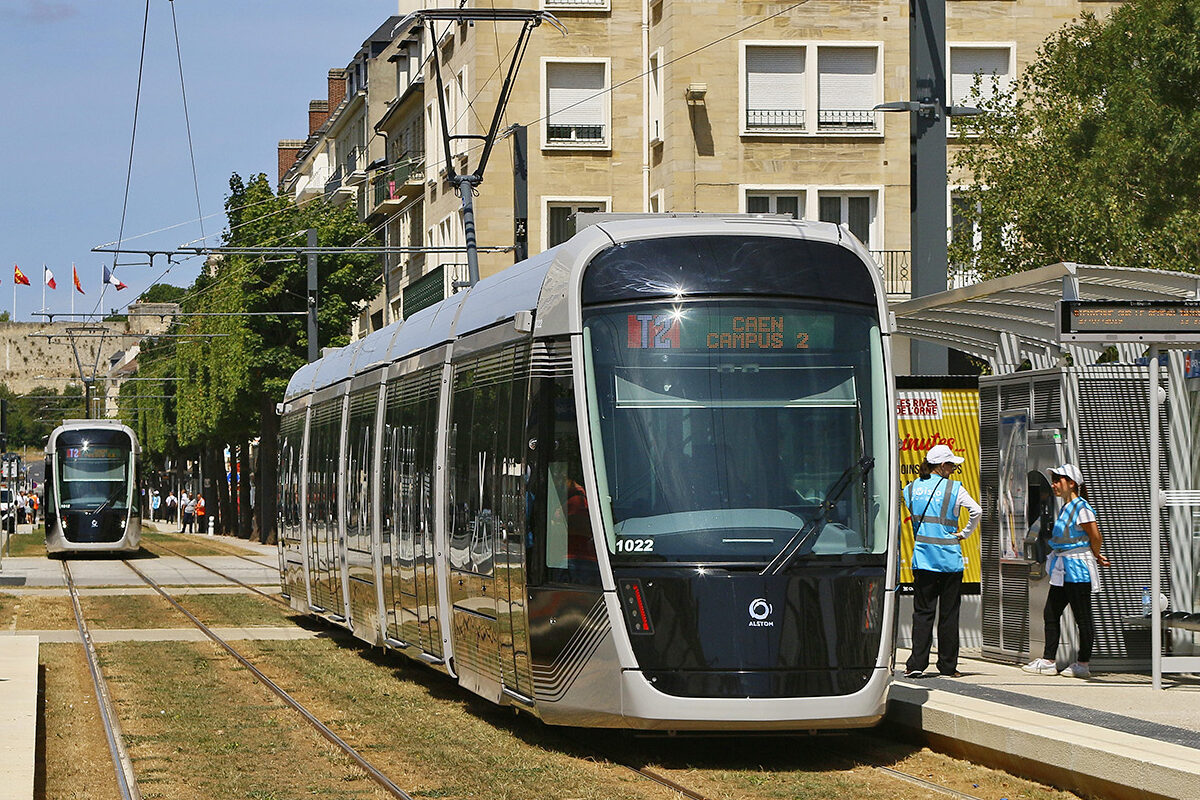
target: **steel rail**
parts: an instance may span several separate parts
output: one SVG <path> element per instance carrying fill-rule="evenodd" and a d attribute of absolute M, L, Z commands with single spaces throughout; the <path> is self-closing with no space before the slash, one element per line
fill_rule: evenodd
<path fill-rule="evenodd" d="M 237 557 L 255 564 L 261 566 L 277 570 L 279 564 L 271 563 L 265 563 L 245 554 L 244 552 L 238 552 L 235 546 L 222 540 L 229 537 L 220 534 L 220 538 L 216 538 L 216 535 L 210 534 L 206 540 L 206 543 L 216 545 L 220 548 L 227 548 L 224 554 Z M 155 546 L 160 546 L 169 549 L 165 544 L 154 542 Z M 159 531 L 152 530 L 153 533 L 159 533 Z"/>
<path fill-rule="evenodd" d="M 183 614 L 203 633 L 253 674 L 260 682 L 299 714 L 325 738 L 344 752 L 378 784 L 391 795 L 402 800 L 414 800 L 365 758 L 283 689 L 270 679 L 240 653 L 179 603 L 175 598 L 126 559 L 123 563 L 174 607 Z"/>
<path fill-rule="evenodd" d="M 654 782 L 691 800 L 712 800 L 714 799 L 686 787 L 659 773 L 646 767 L 640 767 L 634 766 L 624 759 L 617 757 L 610 752 L 600 749 L 573 736 L 569 735 L 564 737 L 582 751 L 594 753 L 604 760 L 628 770 L 642 777 Z"/>
<path fill-rule="evenodd" d="M 97 698 L 97 702 L 113 762 L 118 787 L 122 800 L 142 800 L 140 792 L 108 688 L 100 668 L 95 646 L 84 618 L 77 590 L 68 564 L 63 560 L 62 565 L 66 584 L 73 606 L 78 631 L 83 642 Z"/>
<path fill-rule="evenodd" d="M 884 766 L 876 761 L 865 758 L 860 754 L 849 754 L 842 748 L 835 748 L 826 744 L 825 751 L 856 766 L 865 766 L 880 772 L 888 777 L 933 791 L 960 800 L 982 800 L 981 798 L 927 780 L 891 767 Z"/>
<path fill-rule="evenodd" d="M 232 576 L 222 572 L 193 558 L 183 554 L 161 543 L 156 542 L 146 549 L 162 549 L 176 557 L 181 558 L 216 575 L 264 597 L 287 608 L 291 608 L 290 604 L 284 601 L 279 597 L 263 591 Z M 278 569 L 275 565 L 266 564 L 244 556 L 239 556 L 260 566 Z"/>

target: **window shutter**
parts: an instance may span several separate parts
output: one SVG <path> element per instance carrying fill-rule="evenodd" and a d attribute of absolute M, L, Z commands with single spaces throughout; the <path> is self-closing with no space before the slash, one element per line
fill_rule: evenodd
<path fill-rule="evenodd" d="M 848 48 L 826 47 L 819 50 L 819 75 L 818 79 L 820 111 L 863 111 L 868 119 L 871 114 L 870 110 L 876 103 L 876 76 L 877 50 L 873 48 Z"/>
<path fill-rule="evenodd" d="M 747 108 L 751 115 L 756 111 L 803 112 L 805 105 L 804 90 L 805 84 L 803 47 L 754 46 L 746 48 L 747 95 Z"/>
<path fill-rule="evenodd" d="M 599 63 L 553 63 L 547 65 L 548 113 L 548 124 L 568 126 L 602 126 L 605 122 L 605 104 L 608 98 L 604 92 L 604 65 Z"/>
<path fill-rule="evenodd" d="M 976 74 L 982 74 L 981 92 L 984 99 L 992 97 L 998 88 L 1006 86 L 1009 73 L 1009 50 L 1005 48 L 953 48 L 951 58 L 951 99 L 953 105 L 966 104 L 974 84 Z"/>

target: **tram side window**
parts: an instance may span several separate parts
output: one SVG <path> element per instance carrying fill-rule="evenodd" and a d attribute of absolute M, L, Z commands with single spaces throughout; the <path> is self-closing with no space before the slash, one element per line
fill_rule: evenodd
<path fill-rule="evenodd" d="M 593 586 L 601 583 L 589 513 L 589 499 L 585 491 L 573 386 L 571 378 L 539 379 L 532 398 L 529 441 L 534 450 L 529 456 L 534 468 L 530 485 L 531 494 L 532 526 L 528 558 L 532 583 L 556 583 Z"/>
<path fill-rule="evenodd" d="M 456 373 L 452 415 L 451 481 L 452 485 L 450 562 L 454 568 L 489 574 L 493 571 L 495 550 L 514 538 L 518 540 L 525 529 L 524 476 L 521 437 L 524 431 L 527 367 L 518 346 L 482 357 L 474 363 L 462 365 Z"/>
<path fill-rule="evenodd" d="M 346 537 L 348 549 L 370 553 L 373 506 L 373 495 L 371 491 L 371 478 L 374 466 L 374 435 L 377 391 L 373 389 L 359 394 L 351 399 L 350 423 L 348 431 L 346 461 L 347 484 L 346 503 Z"/>

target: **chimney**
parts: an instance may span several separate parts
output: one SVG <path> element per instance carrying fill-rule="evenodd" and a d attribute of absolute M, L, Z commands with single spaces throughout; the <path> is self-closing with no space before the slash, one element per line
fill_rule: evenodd
<path fill-rule="evenodd" d="M 300 152 L 306 143 L 306 140 L 279 140 L 278 145 L 278 167 L 279 183 L 281 187 L 284 177 L 288 171 L 296 161 Z"/>
<path fill-rule="evenodd" d="M 328 110 L 331 112 L 337 109 L 344 99 L 346 94 L 347 74 L 346 70 L 342 69 L 331 69 L 328 73 Z"/>
<path fill-rule="evenodd" d="M 309 102 L 309 135 L 315 133 L 325 122 L 329 116 L 329 106 L 326 100 L 314 100 Z"/>

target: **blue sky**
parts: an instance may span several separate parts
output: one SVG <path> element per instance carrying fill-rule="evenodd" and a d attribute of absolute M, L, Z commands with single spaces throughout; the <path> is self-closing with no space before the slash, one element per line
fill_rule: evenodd
<path fill-rule="evenodd" d="M 130 288 L 101 292 L 102 266 L 114 257 L 91 252 L 92 247 L 117 240 L 120 227 L 133 122 L 145 0 L 0 0 L 0 76 L 4 106 L 0 143 L 6 164 L 0 176 L 0 310 L 13 310 L 13 264 L 19 265 L 33 285 L 16 287 L 16 320 L 40 320 L 42 264 L 51 267 L 59 288 L 46 292 L 48 308 L 59 313 L 71 310 L 71 262 L 76 264 L 86 295 L 75 294 L 76 312 L 122 308 L 155 281 L 190 286 L 200 267 L 194 258 L 162 274 L 168 265 L 160 255 L 153 266 L 119 266 L 117 276 Z M 174 0 L 204 228 L 213 245 L 224 226 L 223 205 L 231 173 L 277 175 L 277 141 L 306 136 L 308 101 L 325 98 L 327 70 L 347 65 L 364 41 L 389 16 L 397 13 L 397 0 Z M 133 167 L 124 230 L 126 247 L 169 249 L 201 237 L 186 131 L 170 0 L 151 0 Z"/>

